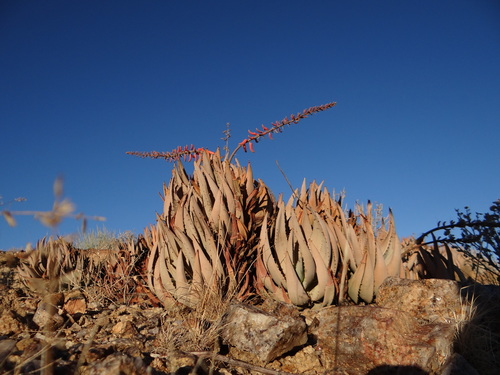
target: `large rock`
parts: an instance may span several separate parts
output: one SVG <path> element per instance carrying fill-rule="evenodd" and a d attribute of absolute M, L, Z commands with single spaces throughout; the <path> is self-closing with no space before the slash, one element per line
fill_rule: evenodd
<path fill-rule="evenodd" d="M 464 318 L 470 313 L 467 298 L 467 293 L 460 288 L 459 284 L 455 281 L 449 280 L 435 279 L 413 280 L 394 277 L 388 277 L 382 284 L 377 292 L 376 302 L 378 306 L 404 311 L 417 318 L 426 322 L 449 323 L 455 323 L 457 319 Z"/>
<path fill-rule="evenodd" d="M 342 371 L 347 374 L 361 374 L 382 366 L 404 366 L 411 370 L 434 373 L 440 369 L 452 354 L 453 342 L 455 329 L 452 325 L 443 323 L 431 323 L 423 325 L 418 319 L 406 312 L 374 306 L 342 306 L 323 309 L 315 315 L 319 323 L 312 332 L 316 336 L 317 346 L 323 363 L 328 371 Z"/>
<path fill-rule="evenodd" d="M 456 368 L 460 366 L 462 373 L 475 374 L 473 367 L 462 365 L 454 365 L 457 356 L 453 357 L 458 331 L 470 319 L 473 308 L 468 293 L 454 281 L 433 279 L 417 281 L 390 277 L 380 287 L 376 298 L 377 305 L 363 306 L 333 306 L 309 314 L 309 319 L 317 322 L 311 328 L 311 332 L 316 338 L 316 348 L 326 370 L 348 374 L 377 373 L 439 374 L 446 368 L 449 374 L 456 373 Z M 459 358 L 466 363 L 465 359 Z"/>
<path fill-rule="evenodd" d="M 263 363 L 267 363 L 298 346 L 305 344 L 307 341 L 307 327 L 303 318 L 298 316 L 273 314 L 272 312 L 267 312 L 252 306 L 241 304 L 231 304 L 228 309 L 222 332 L 222 336 L 225 342 L 241 351 L 253 354 Z"/>

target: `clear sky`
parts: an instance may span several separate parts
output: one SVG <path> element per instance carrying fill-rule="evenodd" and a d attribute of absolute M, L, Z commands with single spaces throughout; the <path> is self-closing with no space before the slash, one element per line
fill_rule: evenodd
<path fill-rule="evenodd" d="M 106 223 L 89 223 L 115 232 L 132 231 L 137 234 L 155 222 L 155 215 L 162 210 L 162 184 L 170 180 L 172 164 L 162 160 L 142 159 L 124 154 L 128 151 L 168 151 L 188 144 L 211 149 L 224 145 L 222 133 L 230 122 L 232 149 L 251 130 L 312 106 L 337 101 L 337 107 L 315 115 L 258 144 L 254 154 L 237 153 L 242 165 L 250 161 L 256 178 L 261 178 L 275 194 L 291 195 L 289 187 L 275 164 L 277 160 L 294 187 L 299 187 L 303 179 L 322 181 L 331 192 L 345 190 L 347 207 L 369 199 L 393 210 L 400 238 L 432 229 L 439 220 L 454 219 L 456 209 L 469 205 L 473 211 L 485 212 L 500 195 L 500 3 L 494 0 L 390 1 L 125 1 L 33 1 L 5 0 L 0 2 L 0 193 L 5 203 L 20 196 L 28 200 L 3 207 L 12 210 L 50 210 L 53 200 L 52 183 L 59 174 L 64 177 L 65 195 L 77 205 L 77 212 L 107 217 Z M 0 250 L 21 247 L 52 232 L 30 217 L 18 217 L 18 227 L 10 228 L 3 219 L 0 223 Z M 58 228 L 61 234 L 77 233 L 80 223 L 70 219 Z"/>

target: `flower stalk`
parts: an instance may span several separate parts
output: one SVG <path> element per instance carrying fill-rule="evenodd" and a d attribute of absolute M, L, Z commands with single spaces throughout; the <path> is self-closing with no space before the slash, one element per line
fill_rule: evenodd
<path fill-rule="evenodd" d="M 241 147 L 247 153 L 247 146 L 250 151 L 254 153 L 253 142 L 257 143 L 261 138 L 267 135 L 272 140 L 272 133 L 281 133 L 286 125 L 297 124 L 301 120 L 315 113 L 326 110 L 336 105 L 336 102 L 331 102 L 323 105 L 311 107 L 300 113 L 290 115 L 290 118 L 286 117 L 280 121 L 273 122 L 271 127 L 267 127 L 262 124 L 262 129 L 257 129 L 253 131 L 248 130 L 249 136 L 239 143 L 228 159 L 230 163 L 237 152 Z"/>
<path fill-rule="evenodd" d="M 318 106 L 315 106 L 305 109 L 301 113 L 293 114 L 279 121 L 272 123 L 270 128 L 262 125 L 262 129 L 257 129 L 254 131 L 248 131 L 249 136 L 240 142 L 227 159 L 230 163 L 239 149 L 243 148 L 246 153 L 248 148 L 251 152 L 254 152 L 253 142 L 258 143 L 262 137 L 267 136 L 272 139 L 272 133 L 281 133 L 286 125 L 296 124 L 301 120 L 315 113 L 329 109 L 336 105 L 336 101 Z M 186 146 L 180 146 L 169 152 L 160 152 L 156 151 L 148 152 L 140 152 L 132 151 L 126 152 L 126 154 L 136 156 L 143 158 L 164 159 L 172 163 L 181 159 L 188 161 L 197 160 L 205 151 L 212 155 L 215 153 L 205 148 L 197 148 L 193 145 Z"/>

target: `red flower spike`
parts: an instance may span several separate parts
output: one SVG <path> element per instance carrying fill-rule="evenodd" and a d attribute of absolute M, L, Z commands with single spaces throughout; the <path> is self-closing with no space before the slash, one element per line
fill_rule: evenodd
<path fill-rule="evenodd" d="M 256 132 L 248 131 L 249 137 L 238 144 L 238 145 L 227 160 L 231 161 L 239 148 L 243 148 L 246 153 L 247 151 L 247 142 L 252 152 L 254 152 L 253 146 L 253 142 L 257 143 L 263 135 L 268 135 L 271 140 L 272 138 L 272 133 L 282 133 L 284 126 L 292 124 L 297 124 L 300 120 L 318 112 L 326 110 L 336 105 L 335 101 L 320 106 L 316 106 L 305 109 L 300 113 L 290 115 L 290 120 L 287 116 L 280 121 L 271 122 L 272 128 L 270 129 L 262 124 L 262 129 L 256 129 Z M 158 158 L 162 158 L 168 161 L 174 161 L 178 160 L 182 157 L 186 160 L 196 160 L 200 157 L 202 153 L 206 152 L 210 154 L 214 154 L 214 152 L 201 148 L 196 148 L 192 145 L 180 146 L 170 152 L 159 152 L 155 151 L 149 152 L 126 152 L 127 154 L 137 156 L 143 158 L 148 157 L 157 159 Z"/>

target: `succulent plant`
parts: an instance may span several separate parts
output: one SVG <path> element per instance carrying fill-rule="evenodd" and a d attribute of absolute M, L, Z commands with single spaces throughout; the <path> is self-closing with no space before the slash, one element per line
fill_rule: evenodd
<path fill-rule="evenodd" d="M 102 289 L 101 291 L 110 300 L 133 298 L 137 297 L 132 292 L 142 288 L 141 280 L 138 276 L 145 271 L 141 269 L 144 261 L 146 250 L 143 241 L 136 241 L 132 237 L 126 242 L 117 242 L 112 247 L 105 249 L 79 249 L 60 237 L 56 239 L 46 237 L 38 242 L 35 249 L 21 257 L 21 261 L 18 267 L 21 279 L 29 289 L 38 294 L 52 293 L 84 286 L 95 286 Z"/>
<path fill-rule="evenodd" d="M 464 255 L 463 250 L 452 246 L 446 243 L 439 245 L 439 240 L 431 233 L 432 241 L 429 243 L 416 243 L 414 238 L 408 239 L 404 247 L 401 277 L 413 279 L 421 279 L 436 278 L 454 280 L 464 283 L 471 281 L 484 284 L 498 284 L 498 279 L 495 273 L 491 271 L 487 261 L 478 257 L 474 258 Z"/>
<path fill-rule="evenodd" d="M 334 200 L 326 190 L 314 182 L 306 189 L 305 180 L 303 185 L 285 205 L 281 199 L 278 201 L 276 218 L 267 217 L 261 229 L 256 283 L 259 291 L 264 292 L 279 300 L 302 306 L 324 306 L 337 302 L 342 302 L 346 289 L 349 296 L 356 304 L 361 301 L 372 302 L 380 285 L 388 275 L 398 276 L 401 271 L 401 248 L 396 234 L 392 212 L 386 222 L 374 234 L 371 202 L 369 202 L 366 215 L 360 207 L 358 215 L 344 213 L 340 200 Z"/>
<path fill-rule="evenodd" d="M 18 269 L 21 278 L 28 288 L 37 293 L 57 292 L 69 286 L 80 285 L 83 275 L 83 263 L 81 258 L 77 256 L 71 245 L 62 238 L 53 239 L 44 238 L 38 241 L 35 249 L 22 259 Z"/>
<path fill-rule="evenodd" d="M 390 210 L 386 225 L 385 222 L 375 233 L 372 212 L 372 205 L 369 201 L 365 214 L 360 206 L 359 209 L 359 219 L 356 225 L 351 225 L 347 227 L 349 235 L 351 253 L 353 262 L 350 262 L 352 274 L 349 279 L 349 285 L 348 290 L 350 298 L 356 303 L 362 300 L 368 303 L 372 302 L 380 285 L 389 276 L 399 276 L 401 272 L 401 245 L 395 230 L 394 217 Z"/>
<path fill-rule="evenodd" d="M 180 161 L 176 164 L 169 185 L 164 187 L 164 213 L 158 216 L 156 226 L 146 230 L 144 237 L 150 249 L 148 265 L 148 286 L 167 307 L 176 301 L 192 307 L 198 302 L 205 288 L 220 288 L 223 293 L 233 293 L 240 298 L 248 297 L 252 292 L 250 268 L 256 257 L 257 232 L 264 220 L 264 212 L 272 210 L 274 199 L 265 185 L 260 181 L 254 181 L 250 165 L 246 168 L 221 160 L 220 152 L 212 153 L 206 152 L 195 162 L 193 177 L 189 178 Z"/>
<path fill-rule="evenodd" d="M 337 249 L 333 248 L 326 224 L 318 213 L 313 213 L 311 222 L 307 215 L 301 224 L 292 205 L 285 206 L 280 198 L 277 207 L 277 213 L 274 222 L 268 225 L 268 215 L 266 215 L 260 232 L 259 255 L 257 262 L 257 287 L 261 293 L 269 294 L 275 299 L 300 306 L 308 306 L 312 304 L 318 304 L 324 306 L 332 304 L 338 290 L 335 279 L 338 257 Z"/>

